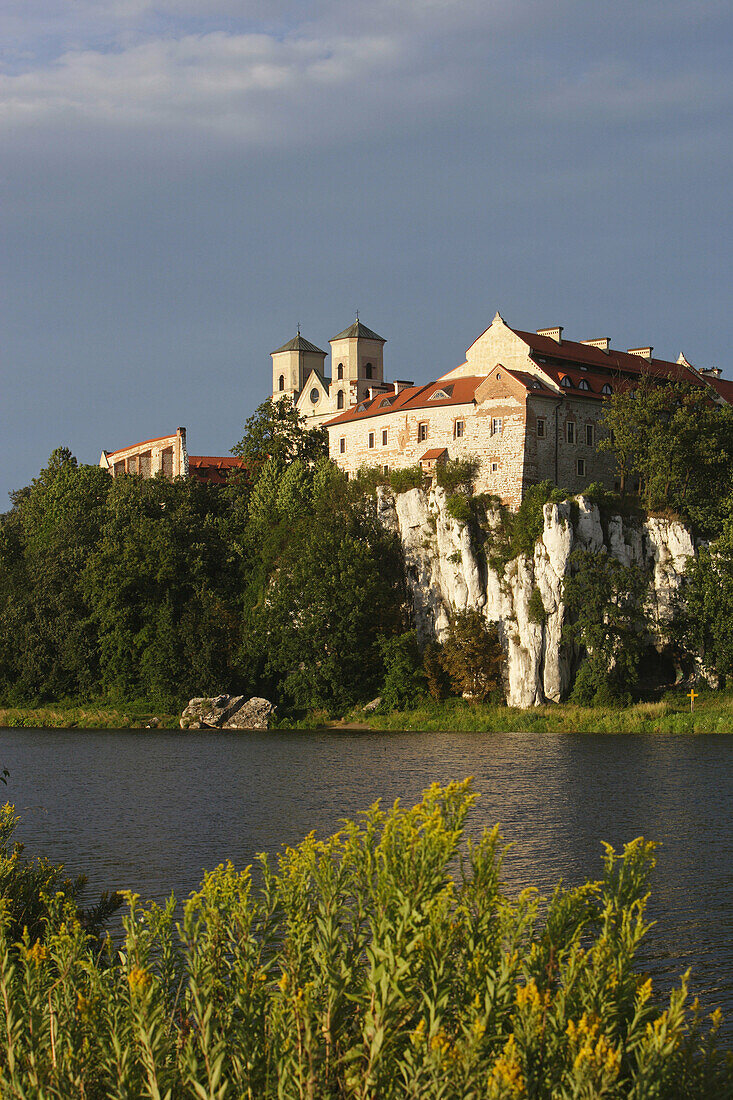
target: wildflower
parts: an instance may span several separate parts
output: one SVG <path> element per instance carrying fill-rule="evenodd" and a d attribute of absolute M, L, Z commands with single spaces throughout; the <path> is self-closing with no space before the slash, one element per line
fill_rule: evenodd
<path fill-rule="evenodd" d="M 652 995 L 652 982 L 651 978 L 647 978 L 643 983 L 639 985 L 636 995 L 637 1000 L 640 1006 L 646 1003 Z"/>
<path fill-rule="evenodd" d="M 425 1021 L 423 1017 L 419 1022 L 411 1034 L 411 1041 L 413 1045 L 418 1045 L 424 1036 L 425 1028 Z"/>
<path fill-rule="evenodd" d="M 490 1080 L 491 1090 L 489 1095 L 499 1095 L 503 1097 L 519 1098 L 523 1095 L 525 1087 L 518 1058 L 514 1036 L 510 1036 L 501 1055 L 496 1060 L 492 1068 Z"/>
<path fill-rule="evenodd" d="M 131 992 L 134 996 L 142 996 L 152 981 L 150 973 L 145 968 L 135 967 L 128 973 L 128 981 Z"/>
<path fill-rule="evenodd" d="M 284 992 L 286 990 L 288 983 L 288 977 L 287 972 L 283 972 L 282 976 L 278 983 L 279 988 Z"/>
<path fill-rule="evenodd" d="M 46 947 L 42 945 L 40 941 L 36 941 L 27 953 L 27 959 L 33 963 L 37 967 L 48 958 L 48 951 Z"/>
<path fill-rule="evenodd" d="M 541 1004 L 549 998 L 549 994 L 544 997 L 541 996 L 534 979 L 530 979 L 525 986 L 517 986 L 516 990 L 515 999 L 518 1008 L 522 1009 L 527 1007 L 530 1012 L 539 1009 Z"/>

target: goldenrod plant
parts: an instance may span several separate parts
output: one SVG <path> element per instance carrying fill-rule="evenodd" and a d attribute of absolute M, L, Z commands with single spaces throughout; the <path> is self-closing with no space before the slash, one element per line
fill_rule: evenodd
<path fill-rule="evenodd" d="M 324 841 L 311 835 L 273 861 L 261 856 L 255 872 L 225 864 L 208 874 L 177 917 L 175 899 L 160 907 L 128 894 L 123 940 L 100 954 L 62 895 L 50 900 L 44 936 L 11 942 L 6 916 L 0 922 L 0 1096 L 15 1100 L 68 1098 L 310 1100 L 476 1100 L 530 1097 L 570 1100 L 732 1097 L 733 1065 L 716 1047 L 719 1014 L 704 1019 L 696 1001 L 688 1005 L 686 977 L 664 1002 L 636 965 L 637 950 L 648 929 L 644 913 L 654 845 L 637 838 L 619 854 L 606 845 L 601 879 L 573 888 L 558 887 L 546 901 L 530 889 L 510 898 L 501 886 L 502 844 L 496 827 L 474 841 L 464 839 L 464 821 L 476 797 L 468 781 L 429 789 L 417 807 L 383 809 L 377 804 Z"/>

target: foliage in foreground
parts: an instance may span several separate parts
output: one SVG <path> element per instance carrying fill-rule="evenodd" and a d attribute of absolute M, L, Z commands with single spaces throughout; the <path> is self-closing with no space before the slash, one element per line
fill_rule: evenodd
<path fill-rule="evenodd" d="M 606 846 L 602 879 L 575 889 L 557 888 L 545 909 L 533 890 L 509 900 L 500 887 L 501 852 L 496 828 L 473 843 L 461 843 L 465 818 L 474 798 L 467 782 L 429 790 L 414 809 L 374 807 L 324 842 L 311 837 L 279 858 L 277 870 L 261 857 L 262 888 L 255 890 L 249 871 L 219 866 L 187 902 L 179 926 L 173 920 L 174 905 L 144 907 L 131 895 L 123 950 L 100 959 L 62 899 L 52 906 L 45 941 L 9 943 L 6 920 L 0 933 L 0 1084 L 4 1098 L 120 1097 L 375 1098 L 608 1097 L 727 1097 L 733 1095 L 733 1067 L 716 1049 L 717 1015 L 706 1028 L 695 1005 L 687 1009 L 685 979 L 662 1009 L 635 965 L 635 953 L 647 929 L 644 912 L 652 845 L 637 839 L 620 856 Z"/>

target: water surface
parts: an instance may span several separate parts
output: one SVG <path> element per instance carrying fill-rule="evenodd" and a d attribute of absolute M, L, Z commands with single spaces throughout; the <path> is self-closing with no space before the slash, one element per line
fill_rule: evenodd
<path fill-rule="evenodd" d="M 288 732 L 237 734 L 161 731 L 0 731 L 0 766 L 11 770 L 7 795 L 22 819 L 20 835 L 30 851 L 65 863 L 70 873 L 86 872 L 92 889 L 131 888 L 146 898 L 162 899 L 174 891 L 180 898 L 199 884 L 202 872 L 228 858 L 243 867 L 259 852 L 298 842 L 311 828 L 323 836 L 376 799 L 416 801 L 426 785 L 473 776 L 481 798 L 468 827 L 475 833 L 499 820 L 513 847 L 505 867 L 505 880 L 513 891 L 531 884 L 546 892 L 561 878 L 574 884 L 599 873 L 602 839 L 619 846 L 640 834 L 660 842 L 650 915 L 658 921 L 645 962 L 660 983 L 692 966 L 694 987 L 708 1005 L 720 1004 L 726 1013 L 729 1039 L 733 1037 L 733 737 L 442 733 Z"/>

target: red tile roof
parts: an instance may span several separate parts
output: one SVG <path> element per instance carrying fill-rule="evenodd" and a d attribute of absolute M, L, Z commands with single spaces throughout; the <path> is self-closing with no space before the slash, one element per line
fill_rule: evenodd
<path fill-rule="evenodd" d="M 420 462 L 429 461 L 433 461 L 447 454 L 447 450 L 444 446 L 443 448 L 434 448 L 429 450 L 421 457 Z"/>
<path fill-rule="evenodd" d="M 333 426 L 390 412 L 423 408 L 435 406 L 439 407 L 469 403 L 474 400 L 476 389 L 484 381 L 484 377 L 471 376 L 435 381 L 423 386 L 412 386 L 403 390 L 397 395 L 378 394 L 374 398 L 363 401 L 326 422 L 326 426 Z M 433 399 L 433 394 L 445 391 L 447 396 Z"/>
<path fill-rule="evenodd" d="M 189 468 L 189 475 L 202 481 L 220 485 L 226 483 L 228 474 L 234 469 L 242 469 L 246 468 L 245 460 L 239 457 L 229 456 L 189 456 L 188 460 Z"/>
<path fill-rule="evenodd" d="M 697 373 L 684 365 L 654 358 L 650 361 L 639 355 L 634 355 L 611 348 L 606 352 L 599 348 L 577 342 L 564 339 L 559 343 L 551 337 L 521 330 L 513 330 L 533 351 L 535 358 L 540 357 L 595 367 L 602 374 L 624 373 L 638 375 L 646 372 L 653 375 L 699 381 Z M 553 364 L 542 363 L 543 368 L 552 374 Z M 554 370 L 561 364 L 555 363 Z"/>
<path fill-rule="evenodd" d="M 154 443 L 161 442 L 168 439 L 175 440 L 178 433 L 174 432 L 162 437 L 158 437 L 146 440 L 136 444 L 131 444 L 113 451 L 106 451 L 107 456 L 111 457 L 117 454 L 143 447 Z"/>

